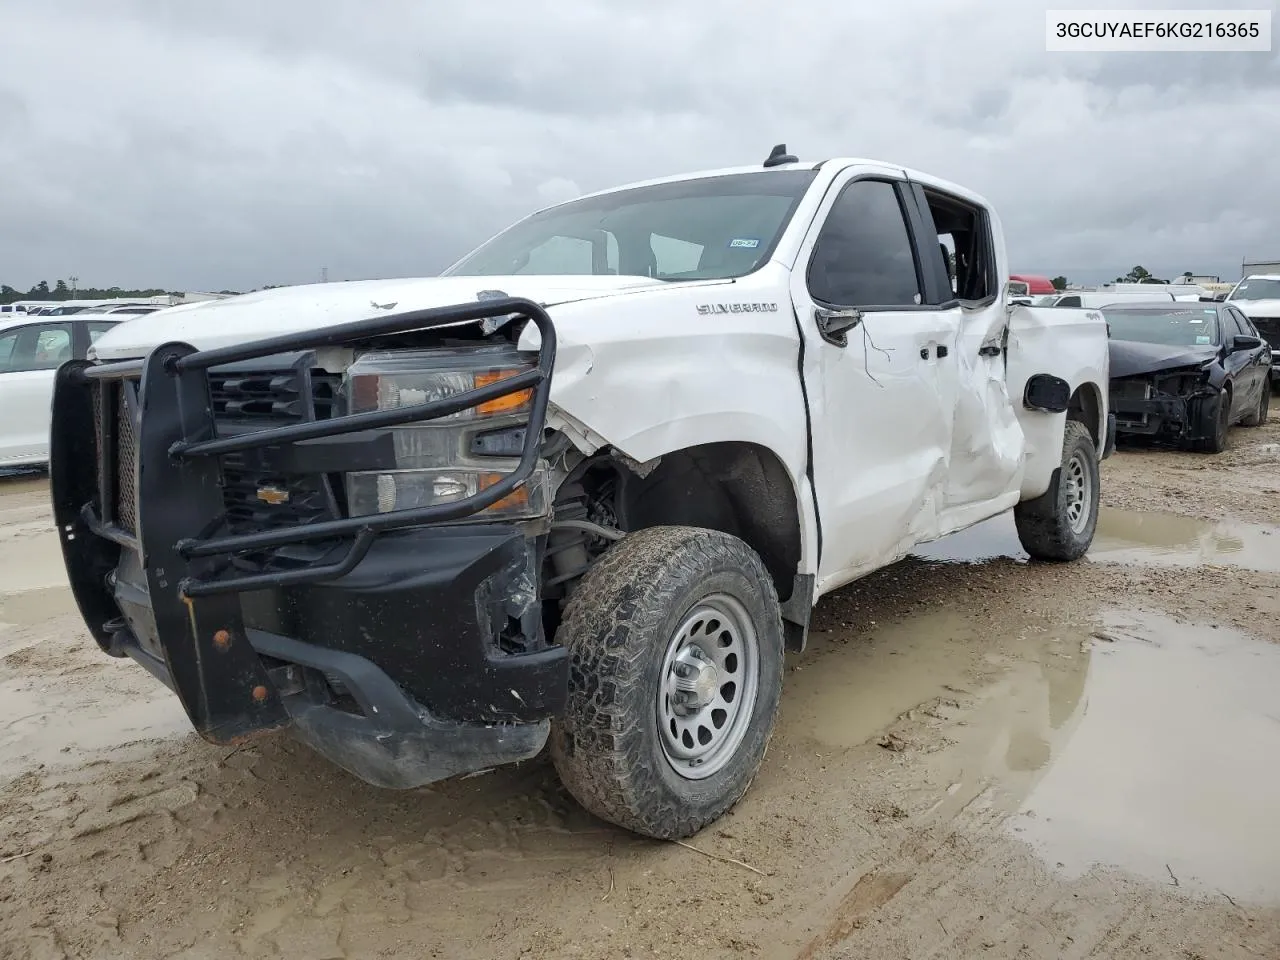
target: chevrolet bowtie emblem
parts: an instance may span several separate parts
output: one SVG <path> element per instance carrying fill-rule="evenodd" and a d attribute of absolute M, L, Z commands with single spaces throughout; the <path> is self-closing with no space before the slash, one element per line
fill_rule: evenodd
<path fill-rule="evenodd" d="M 257 488 L 256 497 L 261 501 L 270 505 L 279 505 L 287 502 L 290 498 L 289 492 L 275 487 L 264 487 Z"/>

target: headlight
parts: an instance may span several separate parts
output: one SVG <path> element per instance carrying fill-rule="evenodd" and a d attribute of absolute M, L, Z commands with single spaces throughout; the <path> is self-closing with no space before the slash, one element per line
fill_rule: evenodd
<path fill-rule="evenodd" d="M 443 504 L 468 498 L 501 481 L 516 468 L 532 400 L 532 389 L 524 389 L 437 419 L 392 428 L 396 469 L 346 474 L 348 514 L 358 516 Z M 490 347 L 366 353 L 348 368 L 343 387 L 346 411 L 353 414 L 417 405 L 449 398 L 532 369 L 532 363 L 512 347 Z M 546 472 L 538 467 L 522 486 L 476 515 L 476 519 L 514 519 L 545 514 L 549 502 Z"/>

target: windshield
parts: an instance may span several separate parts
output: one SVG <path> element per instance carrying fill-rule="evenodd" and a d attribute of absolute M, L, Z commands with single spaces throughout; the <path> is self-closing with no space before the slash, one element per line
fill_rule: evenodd
<path fill-rule="evenodd" d="M 1244 300 L 1280 299 L 1280 280 L 1259 278 L 1253 278 L 1242 281 L 1231 294 L 1228 299 L 1235 301 Z"/>
<path fill-rule="evenodd" d="M 704 178 L 636 188 L 565 203 L 529 217 L 496 236 L 445 273 L 454 276 L 555 275 L 621 275 L 651 277 L 668 281 L 741 277 L 766 262 L 814 176 L 814 171 L 777 171 Z"/>
<path fill-rule="evenodd" d="M 1103 309 L 1103 314 L 1108 323 L 1111 339 L 1133 341 L 1172 346 L 1207 346 L 1220 344 L 1217 315 L 1215 309 L 1195 308 L 1177 309 L 1151 308 L 1142 310 Z"/>

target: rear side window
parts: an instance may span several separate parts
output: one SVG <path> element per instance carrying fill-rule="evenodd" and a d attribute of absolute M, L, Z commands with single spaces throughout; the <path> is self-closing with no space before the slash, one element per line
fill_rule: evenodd
<path fill-rule="evenodd" d="M 925 188 L 923 192 L 927 205 L 927 210 L 936 230 L 939 253 L 945 261 L 952 295 L 958 300 L 975 303 L 989 300 L 997 295 L 999 285 L 995 256 L 988 217 L 983 209 L 951 195 Z"/>
<path fill-rule="evenodd" d="M 44 326 L 34 324 L 0 335 L 0 372 L 17 372 L 53 369 L 72 358 L 72 340 L 70 327 L 65 324 L 51 324 Z"/>
<path fill-rule="evenodd" d="M 106 332 L 116 326 L 116 322 L 102 321 L 86 323 L 90 344 L 95 343 Z"/>
<path fill-rule="evenodd" d="M 903 210 L 894 185 L 884 181 L 860 180 L 847 185 L 834 203 L 820 231 L 808 272 L 809 291 L 815 300 L 839 306 L 912 306 L 922 303 L 920 279 Z"/>

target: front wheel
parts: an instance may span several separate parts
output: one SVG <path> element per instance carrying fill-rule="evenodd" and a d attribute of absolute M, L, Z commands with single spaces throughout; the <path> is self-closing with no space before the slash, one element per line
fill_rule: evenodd
<path fill-rule="evenodd" d="M 552 726 L 551 757 L 566 788 L 590 813 L 635 832 L 660 839 L 686 838 L 724 814 L 743 796 L 764 757 L 780 698 L 783 662 L 783 628 L 774 585 L 757 554 L 740 539 L 717 531 L 683 527 L 653 527 L 630 535 L 609 550 L 583 578 L 568 605 L 560 630 L 570 649 L 569 695 L 564 716 Z"/>
<path fill-rule="evenodd" d="M 1208 434 L 1195 442 L 1193 448 L 1198 452 L 1214 454 L 1222 453 L 1226 448 L 1230 422 L 1230 412 L 1232 398 L 1230 390 L 1224 386 L 1218 393 L 1216 398 L 1212 398 L 1209 402 L 1202 401 L 1201 415 L 1208 423 Z"/>
<path fill-rule="evenodd" d="M 1096 528 L 1100 490 L 1100 472 L 1095 444 L 1085 424 L 1073 419 L 1065 422 L 1062 462 L 1057 483 L 1039 498 L 1019 503 L 1014 510 L 1015 523 L 1022 546 L 1034 560 L 1071 561 L 1083 556 L 1091 545 Z"/>

